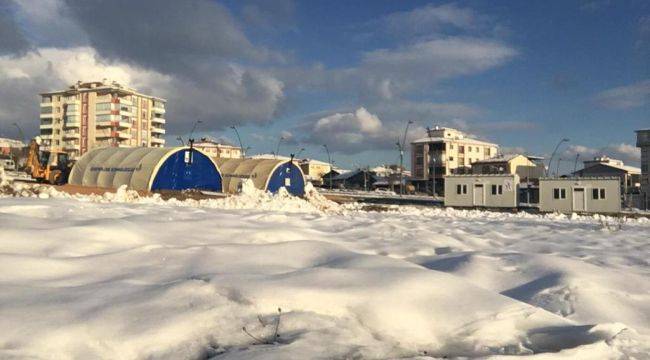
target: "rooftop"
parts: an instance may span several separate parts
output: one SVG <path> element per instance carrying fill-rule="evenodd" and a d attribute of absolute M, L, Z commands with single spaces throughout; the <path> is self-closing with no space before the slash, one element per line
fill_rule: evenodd
<path fill-rule="evenodd" d="M 453 138 L 431 137 L 427 137 L 423 138 L 417 139 L 411 142 L 411 144 L 424 143 L 447 142 L 458 141 L 462 141 L 462 142 L 475 144 L 484 145 L 498 146 L 498 144 L 493 143 L 466 137 L 460 138 Z"/>
<path fill-rule="evenodd" d="M 69 86 L 67 89 L 40 93 L 41 96 L 60 94 L 72 94 L 77 92 L 81 92 L 103 90 L 108 90 L 120 92 L 126 94 L 131 94 L 150 98 L 164 102 L 166 102 L 166 99 L 141 93 L 132 88 L 123 85 L 116 81 L 111 81 L 104 79 L 101 81 L 96 81 L 86 82 L 78 81 L 74 84 Z"/>

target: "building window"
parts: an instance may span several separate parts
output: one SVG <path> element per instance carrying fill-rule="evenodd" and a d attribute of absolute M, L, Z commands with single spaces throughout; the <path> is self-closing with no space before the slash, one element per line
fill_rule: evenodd
<path fill-rule="evenodd" d="M 463 185 L 459 184 L 457 186 L 457 194 L 467 194 L 467 185 Z"/>
<path fill-rule="evenodd" d="M 96 106 L 96 111 L 107 111 L 111 110 L 112 104 L 110 103 L 97 103 Z"/>
<path fill-rule="evenodd" d="M 562 188 L 555 188 L 554 191 L 554 199 L 566 199 L 566 189 Z"/>
<path fill-rule="evenodd" d="M 604 188 L 598 189 L 599 188 L 595 188 L 593 189 L 592 190 L 592 197 L 594 200 L 605 199 L 605 190 Z"/>
<path fill-rule="evenodd" d="M 503 194 L 503 186 L 501 185 L 492 185 L 491 189 L 492 193 L 492 195 L 499 195 Z"/>

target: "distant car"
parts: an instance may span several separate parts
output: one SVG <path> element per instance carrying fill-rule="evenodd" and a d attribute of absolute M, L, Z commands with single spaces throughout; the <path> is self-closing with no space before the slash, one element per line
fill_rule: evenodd
<path fill-rule="evenodd" d="M 3 170 L 11 171 L 15 171 L 16 169 L 16 165 L 14 161 L 12 159 L 0 158 L 0 167 L 2 167 L 5 169 Z"/>

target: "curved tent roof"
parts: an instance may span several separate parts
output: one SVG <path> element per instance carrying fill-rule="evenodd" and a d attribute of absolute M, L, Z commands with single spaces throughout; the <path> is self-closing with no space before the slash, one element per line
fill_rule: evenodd
<path fill-rule="evenodd" d="M 293 195 L 303 195 L 305 183 L 304 176 L 301 169 L 294 162 L 281 159 L 274 159 L 252 158 L 241 159 L 217 158 L 216 162 L 221 170 L 223 178 L 223 186 L 224 192 L 235 193 L 240 190 L 241 182 L 246 179 L 251 179 L 255 187 L 262 190 L 273 192 L 277 192 L 279 188 L 284 187 Z"/>
<path fill-rule="evenodd" d="M 144 191 L 165 190 L 201 189 L 222 192 L 222 180 L 217 165 L 210 157 L 199 150 L 186 147 L 170 148 L 129 148 L 109 147 L 94 149 L 83 155 L 74 166 L 69 177 L 69 183 L 77 185 L 106 188 L 117 188 L 122 185 L 126 185 L 131 189 Z"/>

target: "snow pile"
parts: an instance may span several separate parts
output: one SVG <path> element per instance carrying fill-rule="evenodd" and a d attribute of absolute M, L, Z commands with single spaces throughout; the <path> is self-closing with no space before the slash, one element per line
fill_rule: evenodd
<path fill-rule="evenodd" d="M 648 224 L 629 222 L 618 231 L 604 232 L 594 222 L 497 213 L 486 215 L 457 211 L 423 212 L 355 212 L 354 216 L 317 212 L 315 204 L 283 194 L 269 195 L 246 189 L 241 196 L 218 200 L 166 201 L 121 189 L 115 194 L 92 197 L 36 198 L 3 198 L 0 204 L 0 358 L 173 358 L 258 359 L 360 358 L 475 357 L 507 354 L 590 359 L 641 358 L 650 351 L 650 276 Z M 278 307 L 282 309 L 278 340 L 265 345 L 243 333 L 242 326 L 258 339 L 269 339 L 278 320 Z M 287 213 L 300 208 L 304 213 Z"/>

